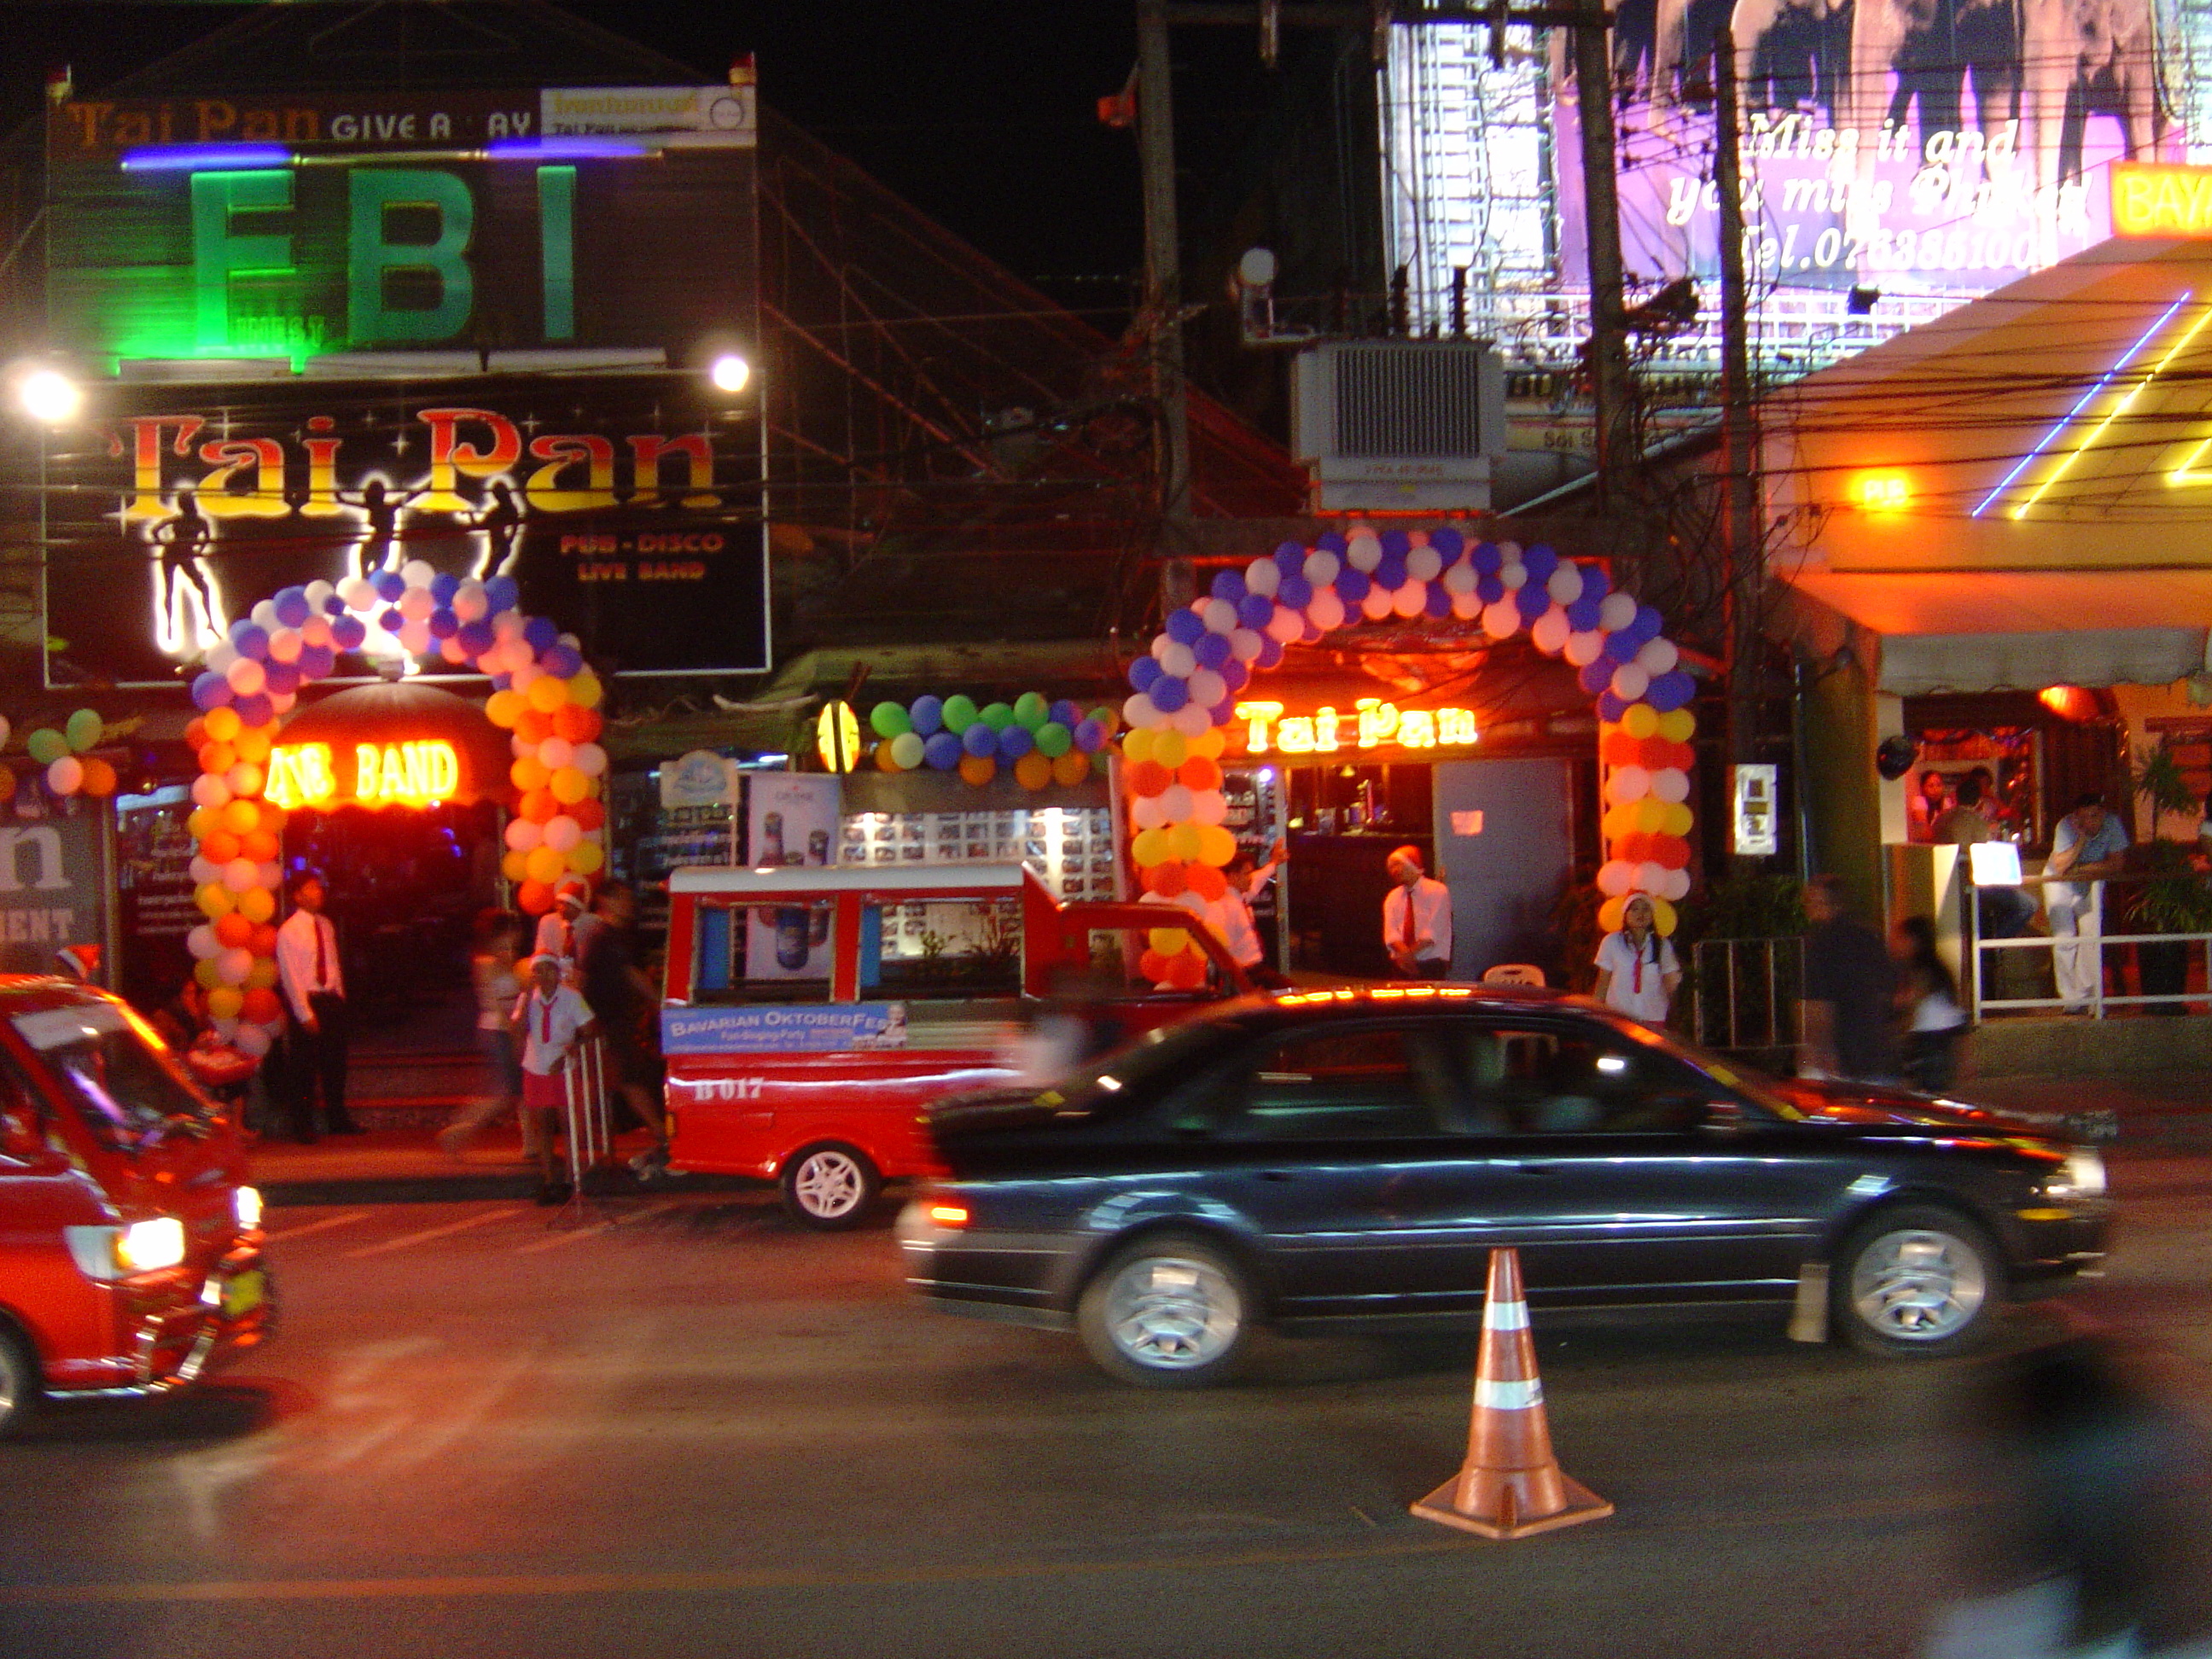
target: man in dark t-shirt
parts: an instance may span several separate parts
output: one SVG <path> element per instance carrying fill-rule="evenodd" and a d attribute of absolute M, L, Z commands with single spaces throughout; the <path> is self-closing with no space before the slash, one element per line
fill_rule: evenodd
<path fill-rule="evenodd" d="M 1889 1028 L 1895 983 L 1894 969 L 1881 937 L 1844 913 L 1842 885 L 1836 877 L 1822 875 L 1808 884 L 1802 902 L 1813 927 L 1806 939 L 1802 1012 L 1804 1067 L 1814 1073 L 1865 1082 L 1884 1081 L 1895 1078 Z"/>
<path fill-rule="evenodd" d="M 610 1069 L 628 1104 L 654 1137 L 657 1145 L 632 1163 L 643 1170 L 666 1164 L 668 1140 L 658 1096 L 659 1068 L 639 1030 L 641 1019 L 653 1000 L 653 988 L 634 964 L 630 939 L 635 899 L 626 884 L 611 881 L 599 889 L 591 915 L 578 921 L 574 933 L 583 996 L 597 1017 L 606 1042 Z"/>

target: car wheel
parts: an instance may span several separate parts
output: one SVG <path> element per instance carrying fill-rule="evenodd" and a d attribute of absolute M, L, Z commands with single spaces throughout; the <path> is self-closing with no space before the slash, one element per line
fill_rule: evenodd
<path fill-rule="evenodd" d="M 27 1343 L 15 1332 L 0 1322 L 0 1439 L 21 1427 L 42 1397 L 41 1375 Z"/>
<path fill-rule="evenodd" d="M 1194 1388 L 1212 1385 L 1232 1375 L 1243 1357 L 1257 1305 L 1238 1267 L 1217 1246 L 1185 1235 L 1160 1234 L 1146 1237 L 1115 1255 L 1086 1285 L 1079 1304 L 1077 1322 L 1086 1347 L 1103 1369 L 1122 1380 L 1155 1388 Z"/>
<path fill-rule="evenodd" d="M 848 1145 L 829 1144 L 806 1148 L 788 1160 L 781 1176 L 783 1201 L 790 1214 L 806 1225 L 823 1231 L 848 1230 L 860 1224 L 868 1214 L 880 1186 L 879 1174 L 866 1155 Z"/>
<path fill-rule="evenodd" d="M 1954 1212 L 1932 1206 L 1911 1206 L 1881 1212 L 1860 1226 L 1844 1244 L 1833 1280 L 1837 1316 L 1854 1346 L 1884 1355 L 1942 1356 L 1969 1348 L 1986 1334 L 2003 1293 L 2002 1267 L 1982 1229 Z"/>

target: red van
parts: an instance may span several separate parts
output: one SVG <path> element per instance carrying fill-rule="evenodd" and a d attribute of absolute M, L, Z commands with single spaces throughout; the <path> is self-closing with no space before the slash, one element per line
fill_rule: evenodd
<path fill-rule="evenodd" d="M 1133 970 L 1150 930 L 1186 924 L 1183 912 L 1152 904 L 1061 902 L 1023 865 L 976 864 L 912 867 L 685 868 L 673 872 L 662 1033 L 674 1170 L 779 1179 L 788 1211 L 804 1224 L 830 1230 L 859 1224 L 884 1181 L 927 1173 L 932 1165 L 919 1126 L 921 1109 L 951 1092 L 1006 1083 L 1023 1074 L 1025 1044 L 1048 1065 L 1055 1023 L 1085 1021 L 1087 1049 L 1141 1033 L 1204 1002 L 1252 988 L 1216 937 L 1201 927 L 1188 930 L 1213 968 L 1212 989 L 1158 992 Z"/>
<path fill-rule="evenodd" d="M 271 1329 L 270 1285 L 262 1260 L 261 1197 L 244 1182 L 245 1151 L 238 1125 L 197 1089 L 158 1036 L 129 1006 L 106 994 L 58 978 L 0 975 L 0 1435 L 48 1395 L 152 1396 L 191 1383 L 221 1352 L 260 1342 Z"/>

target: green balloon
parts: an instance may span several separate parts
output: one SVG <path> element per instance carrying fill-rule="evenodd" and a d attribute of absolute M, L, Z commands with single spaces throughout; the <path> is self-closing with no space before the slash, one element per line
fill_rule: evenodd
<path fill-rule="evenodd" d="M 981 708 L 979 718 L 994 732 L 1003 732 L 1015 723 L 1014 709 L 1005 702 L 995 702 Z"/>
<path fill-rule="evenodd" d="M 978 708 L 971 698 L 961 693 L 945 700 L 943 709 L 943 721 L 945 728 L 957 734 L 962 733 L 979 718 Z"/>
<path fill-rule="evenodd" d="M 81 708 L 71 714 L 66 722 L 64 730 L 65 740 L 70 750 L 80 753 L 96 748 L 104 730 L 104 720 L 97 711 L 88 708 Z"/>
<path fill-rule="evenodd" d="M 922 765 L 925 756 L 925 744 L 922 738 L 911 730 L 898 734 L 890 739 L 890 754 L 895 764 L 902 770 L 913 770 Z"/>
<path fill-rule="evenodd" d="M 886 700 L 877 704 L 870 713 L 870 725 L 878 736 L 885 738 L 894 738 L 911 732 L 911 721 L 906 708 L 897 702 Z"/>
<path fill-rule="evenodd" d="M 1049 720 L 1049 703 L 1038 693 L 1032 691 L 1020 695 L 1013 705 L 1012 710 L 1015 721 L 1035 732 Z"/>
<path fill-rule="evenodd" d="M 1036 745 L 1037 751 L 1048 757 L 1056 758 L 1066 752 L 1073 742 L 1073 734 L 1067 727 L 1059 722 L 1048 720 L 1036 729 Z"/>
<path fill-rule="evenodd" d="M 52 728 L 40 728 L 30 733 L 26 740 L 26 747 L 32 758 L 42 766 L 48 765 L 69 753 L 69 744 L 62 733 Z"/>
<path fill-rule="evenodd" d="M 1118 730 L 1121 718 L 1117 710 L 1101 705 L 1090 711 L 1087 718 L 1097 722 L 1103 731 L 1110 736 Z"/>

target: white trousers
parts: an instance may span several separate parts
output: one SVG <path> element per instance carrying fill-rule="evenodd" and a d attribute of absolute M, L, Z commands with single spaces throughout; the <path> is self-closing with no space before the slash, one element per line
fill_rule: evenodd
<path fill-rule="evenodd" d="M 2100 994 L 2102 975 L 2101 917 L 2101 882 L 2071 890 L 2076 896 L 2059 899 L 2046 890 L 2046 904 L 2053 935 L 2061 941 L 2054 946 L 2054 964 L 2058 995 L 2068 1008 L 2086 1007 Z"/>

